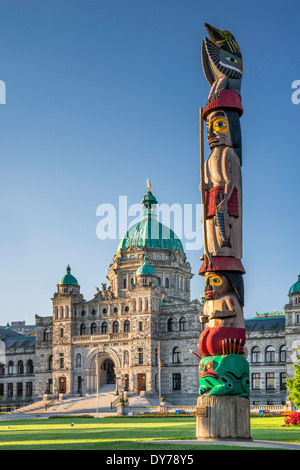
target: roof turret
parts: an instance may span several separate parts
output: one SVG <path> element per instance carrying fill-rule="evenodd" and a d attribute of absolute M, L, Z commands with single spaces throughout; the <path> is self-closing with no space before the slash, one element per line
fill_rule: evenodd
<path fill-rule="evenodd" d="M 69 265 L 68 265 L 66 269 L 66 274 L 60 279 L 59 284 L 60 285 L 78 285 L 78 281 L 77 280 L 71 273 L 71 269 Z"/>

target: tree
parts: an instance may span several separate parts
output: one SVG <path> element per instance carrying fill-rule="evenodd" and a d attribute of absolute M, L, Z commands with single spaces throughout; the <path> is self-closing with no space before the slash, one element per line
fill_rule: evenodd
<path fill-rule="evenodd" d="M 297 363 L 292 366 L 295 370 L 295 374 L 293 378 L 291 379 L 286 379 L 286 383 L 289 394 L 288 399 L 291 400 L 298 409 L 300 408 L 300 349 L 296 347 L 297 355 Z"/>

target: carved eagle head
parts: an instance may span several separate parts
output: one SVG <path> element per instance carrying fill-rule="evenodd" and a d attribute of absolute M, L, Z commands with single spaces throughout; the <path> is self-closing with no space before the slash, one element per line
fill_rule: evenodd
<path fill-rule="evenodd" d="M 202 60 L 205 76 L 210 85 L 215 81 L 223 77 L 238 79 L 242 79 L 243 69 L 243 65 L 241 52 L 238 44 L 233 35 L 228 31 L 221 31 L 205 23 L 205 26 L 211 39 L 205 38 L 202 43 Z"/>

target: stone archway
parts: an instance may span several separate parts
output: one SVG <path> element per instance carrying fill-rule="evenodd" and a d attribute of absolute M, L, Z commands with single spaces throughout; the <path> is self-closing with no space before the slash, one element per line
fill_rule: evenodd
<path fill-rule="evenodd" d="M 101 385 L 106 384 L 114 384 L 116 383 L 116 379 L 114 362 L 109 358 L 108 359 L 104 359 L 100 365 L 99 363 L 99 368 L 100 378 L 101 382 L 100 383 Z"/>
<path fill-rule="evenodd" d="M 102 386 L 107 384 L 114 385 L 116 384 L 116 368 L 120 368 L 120 361 L 118 356 L 115 351 L 110 348 L 94 348 L 89 354 L 86 360 L 87 380 L 86 389 L 86 393 L 91 394 L 95 394 Z M 97 380 L 98 382 L 98 388 L 97 385 Z"/>

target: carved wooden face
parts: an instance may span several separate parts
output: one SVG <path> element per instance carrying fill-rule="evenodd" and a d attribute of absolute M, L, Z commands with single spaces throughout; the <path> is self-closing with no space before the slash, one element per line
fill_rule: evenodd
<path fill-rule="evenodd" d="M 218 272 L 206 272 L 204 276 L 205 282 L 205 289 L 204 287 L 205 295 L 205 300 L 213 300 L 228 292 L 230 292 L 232 289 L 231 285 L 227 278 L 222 273 Z"/>
<path fill-rule="evenodd" d="M 206 121 L 208 133 L 208 142 L 211 149 L 216 146 L 232 146 L 232 140 L 231 138 L 229 124 L 227 116 L 225 112 L 221 110 L 212 112 L 208 115 Z"/>

